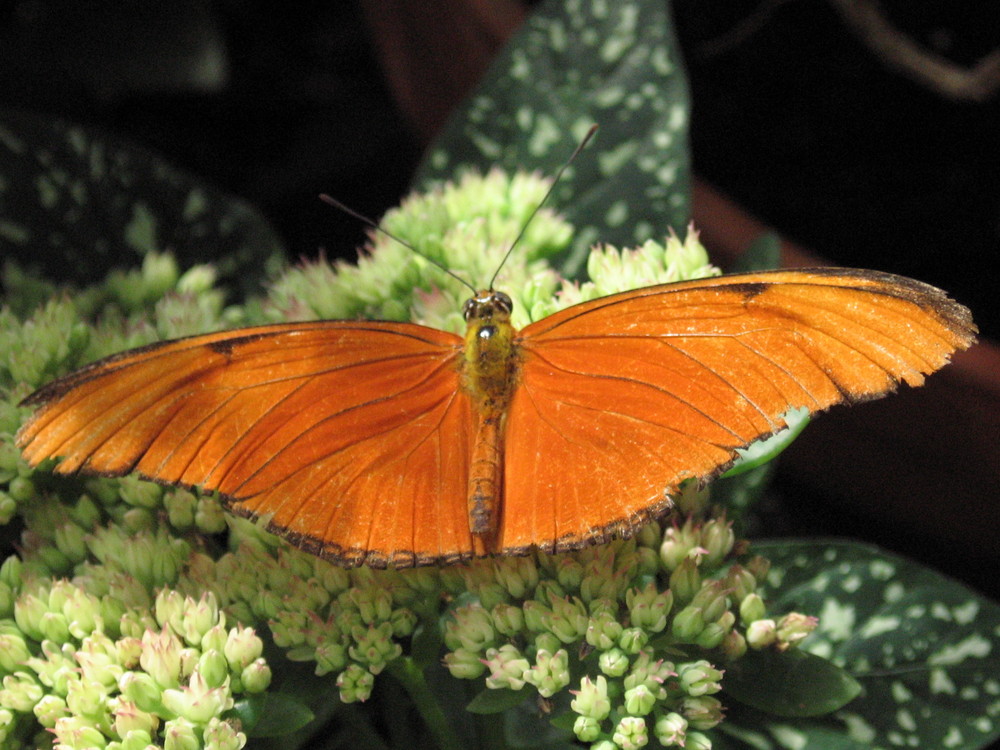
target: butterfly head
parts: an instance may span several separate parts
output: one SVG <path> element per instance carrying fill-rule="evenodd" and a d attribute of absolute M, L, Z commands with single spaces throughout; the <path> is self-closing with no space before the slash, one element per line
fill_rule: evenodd
<path fill-rule="evenodd" d="M 466 300 L 463 309 L 463 315 L 466 322 L 470 323 L 474 321 L 493 322 L 508 322 L 513 309 L 513 303 L 509 295 L 503 292 L 491 290 L 478 291 L 475 296 Z"/>

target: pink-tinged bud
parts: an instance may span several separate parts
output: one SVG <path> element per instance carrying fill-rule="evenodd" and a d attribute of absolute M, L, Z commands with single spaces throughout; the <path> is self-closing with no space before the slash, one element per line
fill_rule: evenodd
<path fill-rule="evenodd" d="M 654 735 L 663 747 L 684 747 L 686 739 L 687 720 L 678 713 L 672 712 L 659 717 L 654 724 Z"/>
<path fill-rule="evenodd" d="M 570 676 L 568 662 L 568 653 L 562 648 L 553 653 L 545 650 L 539 650 L 536 654 L 534 666 L 524 672 L 525 681 L 534 685 L 542 697 L 548 698 L 569 684 Z"/>
<path fill-rule="evenodd" d="M 671 575 L 669 587 L 677 604 L 688 604 L 700 590 L 702 585 L 702 580 L 699 572 L 697 563 L 693 558 L 687 557 L 679 563 Z"/>
<path fill-rule="evenodd" d="M 579 691 L 569 691 L 575 696 L 571 702 L 570 707 L 574 712 L 598 722 L 602 721 L 607 718 L 611 710 L 611 704 L 608 695 L 608 687 L 606 678 L 602 675 L 598 675 L 593 681 L 586 674 L 581 680 Z"/>
<path fill-rule="evenodd" d="M 341 701 L 345 703 L 364 702 L 370 697 L 375 677 L 370 672 L 355 664 L 349 664 L 347 668 L 340 674 L 337 680 L 337 685 Z"/>
<path fill-rule="evenodd" d="M 793 647 L 799 643 L 815 630 L 819 623 L 818 618 L 797 613 L 789 613 L 780 619 L 777 624 L 777 638 L 779 642 L 779 649 L 784 650 Z"/>
<path fill-rule="evenodd" d="M 747 643 L 752 649 L 759 650 L 768 647 L 777 642 L 777 630 L 775 621 L 771 619 L 761 619 L 753 622 L 746 628 L 746 637 Z"/>
<path fill-rule="evenodd" d="M 487 669 L 479 652 L 459 647 L 445 654 L 443 658 L 443 664 L 456 679 L 476 679 Z"/>
<path fill-rule="evenodd" d="M 498 649 L 491 648 L 486 651 L 486 658 L 483 663 L 490 673 L 485 682 L 489 689 L 508 688 L 515 690 L 519 690 L 525 685 L 524 674 L 530 667 L 530 663 L 513 644 L 505 644 Z"/>
<path fill-rule="evenodd" d="M 745 624 L 749 624 L 764 618 L 766 614 L 766 607 L 761 597 L 755 593 L 751 593 L 742 599 L 739 610 L 741 621 Z"/>
<path fill-rule="evenodd" d="M 624 704 L 626 712 L 634 716 L 644 716 L 650 713 L 655 705 L 657 696 L 644 683 L 636 686 L 625 691 L 624 698 Z"/>
<path fill-rule="evenodd" d="M 626 716 L 621 718 L 615 728 L 612 739 L 615 744 L 623 750 L 637 750 L 648 744 L 648 731 L 645 718 L 634 716 Z"/>

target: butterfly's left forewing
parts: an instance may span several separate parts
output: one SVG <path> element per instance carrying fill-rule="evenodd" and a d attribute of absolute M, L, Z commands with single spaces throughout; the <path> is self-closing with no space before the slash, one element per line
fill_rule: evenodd
<path fill-rule="evenodd" d="M 106 359 L 37 391 L 27 402 L 41 407 L 17 438 L 30 462 L 54 455 L 64 457 L 57 471 L 119 475 L 135 470 L 154 480 L 219 490 L 236 512 L 269 517 L 271 526 L 305 549 L 347 564 L 402 564 L 463 559 L 473 555 L 466 508 L 471 418 L 468 400 L 459 390 L 456 361 L 462 341 L 452 334 L 409 324 L 334 321 L 258 327 L 167 342 Z"/>
<path fill-rule="evenodd" d="M 525 327 L 519 341 L 521 377 L 508 414 L 504 511 L 497 545 L 501 550 L 518 551 L 535 544 L 547 550 L 571 549 L 631 532 L 669 507 L 668 494 L 685 478 L 706 478 L 717 474 L 735 458 L 736 450 L 785 426 L 781 416 L 795 406 L 818 411 L 840 402 L 868 399 L 894 389 L 899 381 L 920 385 L 924 375 L 944 365 L 953 351 L 970 345 L 975 330 L 967 311 L 930 286 L 886 274 L 842 269 L 812 269 L 727 276 L 640 289 L 580 304 Z"/>

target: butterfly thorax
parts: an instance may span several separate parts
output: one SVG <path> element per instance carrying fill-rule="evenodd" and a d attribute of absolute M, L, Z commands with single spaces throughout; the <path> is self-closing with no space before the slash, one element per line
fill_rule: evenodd
<path fill-rule="evenodd" d="M 466 302 L 463 312 L 468 325 L 461 364 L 461 382 L 463 390 L 475 406 L 477 421 L 470 465 L 468 506 L 470 530 L 476 539 L 478 555 L 492 551 L 501 503 L 503 440 L 505 416 L 517 384 L 519 359 L 515 339 L 516 332 L 510 322 L 512 301 L 505 293 L 488 290 L 481 292 Z"/>
<path fill-rule="evenodd" d="M 487 290 L 466 301 L 463 312 L 468 325 L 465 337 L 464 354 L 461 368 L 463 388 L 484 417 L 493 412 L 505 412 L 517 382 L 518 359 L 515 342 L 515 330 L 510 322 L 512 302 L 509 296 L 502 292 Z"/>

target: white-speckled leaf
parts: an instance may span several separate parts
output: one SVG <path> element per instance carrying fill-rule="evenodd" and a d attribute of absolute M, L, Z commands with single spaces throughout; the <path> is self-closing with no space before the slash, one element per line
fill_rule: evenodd
<path fill-rule="evenodd" d="M 820 627 L 803 646 L 844 668 L 862 684 L 863 694 L 830 717 L 822 719 L 777 719 L 758 713 L 734 711 L 716 733 L 715 749 L 735 748 L 821 750 L 832 748 L 867 750 L 905 747 L 968 750 L 986 747 L 1000 736 L 1000 606 L 940 573 L 869 545 L 851 542 L 822 540 L 782 541 L 755 543 L 754 549 L 773 561 L 767 594 L 772 612 L 796 611 L 820 617 Z"/>
<path fill-rule="evenodd" d="M 594 122 L 601 126 L 596 139 L 568 170 L 550 201 L 578 228 L 572 249 L 562 268 L 570 276 L 580 273 L 590 245 L 599 241 L 627 247 L 684 227 L 689 217 L 688 90 L 666 3 L 662 0 L 639 0 L 623 3 L 604 0 L 548 0 L 540 4 L 492 66 L 478 88 L 455 113 L 441 136 L 431 147 L 414 183 L 418 188 L 452 177 L 464 167 L 485 171 L 496 165 L 509 169 L 539 170 L 553 176 Z"/>
<path fill-rule="evenodd" d="M 13 258 L 56 281 L 87 283 L 101 279 L 110 267 L 136 266 L 147 251 L 173 251 L 182 266 L 212 261 L 222 277 L 249 291 L 262 277 L 268 259 L 281 255 L 282 241 L 268 222 L 247 204 L 162 161 L 148 150 L 94 129 L 26 111 L 0 110 L 0 257 Z"/>

